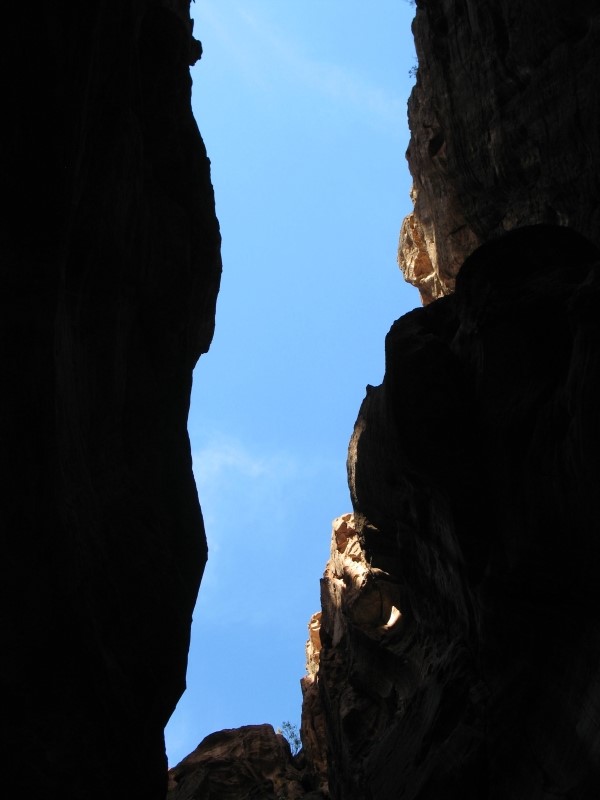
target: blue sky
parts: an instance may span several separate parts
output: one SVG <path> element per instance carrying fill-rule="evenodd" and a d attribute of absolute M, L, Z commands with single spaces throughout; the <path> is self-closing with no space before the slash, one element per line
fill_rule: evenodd
<path fill-rule="evenodd" d="M 329 552 L 331 519 L 350 510 L 345 466 L 347 446 L 367 383 L 380 384 L 384 367 L 384 336 L 395 319 L 420 303 L 416 291 L 404 283 L 395 261 L 400 222 L 410 210 L 410 179 L 404 156 L 408 141 L 406 103 L 412 82 L 409 72 L 415 61 L 410 25 L 414 7 L 400 0 L 212 0 L 198 0 L 192 7 L 196 37 L 203 41 L 204 57 L 192 70 L 194 112 L 209 153 L 222 234 L 224 270 L 213 346 L 196 367 L 189 424 L 196 479 L 208 535 L 209 559 L 195 612 L 186 692 L 165 731 L 170 764 L 190 753 L 205 735 L 219 729 L 257 723 L 299 723 L 307 621 L 319 607 L 319 583 Z"/>

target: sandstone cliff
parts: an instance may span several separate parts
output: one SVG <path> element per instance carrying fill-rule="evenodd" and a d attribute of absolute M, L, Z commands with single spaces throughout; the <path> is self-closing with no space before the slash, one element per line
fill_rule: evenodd
<path fill-rule="evenodd" d="M 381 387 L 369 387 L 349 446 L 348 471 L 353 510 L 334 521 L 331 554 L 322 582 L 322 610 L 309 622 L 308 674 L 303 680 L 303 786 L 340 800 L 594 800 L 600 796 L 600 610 L 597 486 L 600 481 L 600 355 L 599 98 L 594 86 L 599 65 L 600 9 L 595 1 L 418 0 L 414 29 L 419 63 L 417 82 L 409 103 L 414 212 L 402 225 L 399 259 L 406 278 L 419 287 L 426 305 L 395 322 L 386 340 L 386 374 Z M 182 790 L 193 773 L 188 759 L 173 772 Z M 271 760 L 255 759 L 262 779 L 273 773 Z M 212 742 L 198 750 L 205 771 Z M 195 798 L 212 796 L 208 782 Z M 287 775 L 295 792 L 298 778 Z"/>
<path fill-rule="evenodd" d="M 600 432 L 597 421 L 600 385 L 599 258 L 599 98 L 594 86 L 599 64 L 600 9 L 596 3 L 418 0 L 414 31 L 419 61 L 417 83 L 408 105 L 412 137 L 408 152 L 416 211 L 403 224 L 399 257 L 406 277 L 420 288 L 426 306 L 396 321 L 386 339 L 386 374 L 382 386 L 368 388 L 350 445 L 348 468 L 354 513 L 335 523 L 331 558 L 323 580 L 319 667 L 311 682 L 319 687 L 318 713 L 324 720 L 330 792 L 336 800 L 402 798 L 406 800 L 546 800 L 563 797 L 591 800 L 600 796 L 600 647 L 598 569 L 600 519 L 595 498 L 600 472 Z"/>
<path fill-rule="evenodd" d="M 569 229 L 535 225 L 480 247 L 461 268 L 453 295 L 410 313 L 394 324 L 386 340 L 386 374 L 382 386 L 370 389 L 363 403 L 350 446 L 348 466 L 354 511 L 334 527 L 333 557 L 323 579 L 320 664 L 317 677 L 325 723 L 331 796 L 338 799 L 491 800 L 567 797 L 589 800 L 600 796 L 599 704 L 600 592 L 598 581 L 600 513 L 594 491 L 600 477 L 600 431 L 596 414 L 600 398 L 600 251 Z"/>
<path fill-rule="evenodd" d="M 386 339 L 386 378 L 364 398 L 347 461 L 354 512 L 335 521 L 330 561 L 322 582 L 322 613 L 312 620 L 303 723 L 304 753 L 295 759 L 269 725 L 213 734 L 170 773 L 172 798 L 269 797 L 387 800 L 594 800 L 600 796 L 600 609 L 597 487 L 600 479 L 599 181 L 598 8 L 596 0 L 418 0 L 414 29 L 419 60 L 417 83 L 409 104 L 415 213 L 404 223 L 399 261 L 430 304 L 398 320 Z M 185 428 L 192 366 L 211 340 L 221 261 L 208 162 L 190 110 L 188 63 L 197 57 L 186 0 L 122 0 L 32 8 L 14 3 L 8 12 L 2 169 L 10 207 L 2 222 L 3 505 L 5 605 L 3 691 L 15 707 L 3 713 L 5 774 L 23 796 L 82 800 L 165 797 L 166 775 L 162 729 L 183 687 L 191 612 L 206 553 Z"/>
<path fill-rule="evenodd" d="M 276 733 L 270 725 L 255 725 L 217 732 L 206 737 L 193 752 L 169 772 L 169 800 L 204 800 L 211 798 L 222 800 L 244 800 L 254 798 L 265 800 L 319 800 L 320 795 L 307 790 L 304 778 L 302 757 L 294 759 L 287 741 L 281 734 Z"/>
<path fill-rule="evenodd" d="M 4 618 L 2 690 L 11 707 L 2 710 L 5 791 L 15 782 L 20 796 L 85 800 L 128 797 L 162 800 L 167 784 L 162 730 L 184 687 L 191 615 L 206 555 L 203 525 L 192 473 L 186 423 L 193 365 L 211 341 L 220 271 L 219 236 L 206 153 L 191 112 L 189 67 L 201 51 L 192 35 L 188 2 L 169 0 L 10 5 L 5 11 L 2 173 L 6 203 L 2 223 L 2 501 Z"/>
<path fill-rule="evenodd" d="M 418 0 L 413 29 L 418 59 L 417 80 L 408 104 L 411 139 L 407 155 L 413 179 L 414 213 L 404 221 L 398 257 L 406 279 L 418 287 L 425 302 L 452 291 L 457 270 L 477 245 L 500 233 L 530 223 L 570 225 L 600 246 L 599 107 L 595 86 L 600 67 L 600 10 L 596 0 L 526 0 Z"/>

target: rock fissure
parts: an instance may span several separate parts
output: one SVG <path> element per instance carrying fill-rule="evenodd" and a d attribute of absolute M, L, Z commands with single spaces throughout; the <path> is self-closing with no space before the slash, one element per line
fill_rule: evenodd
<path fill-rule="evenodd" d="M 265 798 L 295 800 L 596 800 L 600 795 L 600 603 L 597 487 L 600 483 L 600 94 L 600 9 L 596 0 L 417 0 L 413 30 L 419 62 L 409 110 L 413 210 L 402 223 L 397 260 L 406 280 L 419 288 L 424 305 L 394 322 L 385 341 L 386 370 L 382 385 L 368 388 L 349 444 L 347 472 L 353 511 L 334 520 L 329 560 L 321 582 L 321 609 L 309 622 L 299 755 L 268 724 L 212 733 L 168 775 L 170 800 Z M 191 615 L 206 556 L 203 521 L 195 490 L 186 426 L 193 365 L 210 346 L 221 266 L 209 162 L 191 112 L 189 67 L 203 52 L 192 34 L 188 0 L 125 0 L 119 3 L 55 4 L 42 10 L 14 3 L 7 12 L 7 121 L 1 155 L 8 205 L 2 224 L 3 393 L 1 411 L 5 484 L 3 583 L 12 602 L 5 629 L 4 691 L 17 707 L 3 714 L 8 776 L 17 776 L 19 795 L 75 800 L 138 797 L 163 800 L 167 786 L 163 728 L 184 687 Z"/>

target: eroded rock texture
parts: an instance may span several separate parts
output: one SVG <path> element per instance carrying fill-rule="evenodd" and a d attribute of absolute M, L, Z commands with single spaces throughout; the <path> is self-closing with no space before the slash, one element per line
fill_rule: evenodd
<path fill-rule="evenodd" d="M 481 243 L 502 232 L 531 223 L 568 224 L 600 246 L 600 98 L 596 88 L 600 65 L 600 8 L 596 0 L 418 0 L 413 29 L 419 64 L 416 83 L 409 102 L 411 139 L 407 155 L 414 182 L 414 213 L 404 221 L 398 258 L 406 278 L 419 288 L 425 303 L 450 292 L 462 261 Z"/>
<path fill-rule="evenodd" d="M 302 759 L 293 759 L 288 742 L 269 725 L 257 725 L 225 730 L 211 734 L 202 741 L 196 750 L 169 772 L 169 787 L 168 800 L 249 800 L 254 797 L 263 800 L 319 800 L 321 794 L 308 792 L 303 784 Z"/>
<path fill-rule="evenodd" d="M 2 687 L 12 709 L 3 706 L 4 789 L 14 780 L 20 796 L 85 800 L 128 797 L 163 798 L 167 786 L 162 730 L 183 690 L 191 614 L 206 556 L 204 531 L 192 473 L 186 423 L 193 365 L 211 341 L 220 271 L 219 237 L 207 156 L 191 112 L 189 67 L 201 50 L 190 34 L 189 3 L 164 0 L 121 0 L 112 2 L 12 4 L 5 11 L 2 174 L 5 199 L 1 241 L 2 303 L 2 554 L 4 602 Z"/>
<path fill-rule="evenodd" d="M 386 339 L 386 374 L 382 386 L 368 388 L 350 445 L 348 466 L 354 513 L 335 522 L 332 555 L 322 583 L 321 653 L 317 680 L 326 721 L 331 796 L 339 800 L 441 800 L 548 800 L 559 797 L 586 800 L 600 797 L 600 546 L 597 489 L 600 479 L 600 250 L 574 232 L 561 227 L 535 226 L 513 232 L 476 250 L 459 272 L 455 294 L 407 314 L 395 323 Z"/>
<path fill-rule="evenodd" d="M 309 635 L 306 645 L 306 676 L 301 679 L 302 701 L 301 727 L 300 731 L 303 755 L 306 763 L 306 773 L 310 780 L 310 785 L 321 791 L 324 796 L 328 797 L 328 779 L 327 756 L 325 744 L 326 740 L 326 723 L 321 698 L 318 678 L 321 648 L 321 634 L 322 612 L 318 612 L 312 615 L 308 625 Z"/>
<path fill-rule="evenodd" d="M 330 792 L 335 799 L 459 800 L 592 800 L 600 795 L 600 650 L 598 570 L 600 520 L 594 499 L 600 474 L 598 268 L 600 237 L 600 104 L 595 77 L 599 71 L 600 8 L 596 2 L 489 0 L 418 0 L 414 31 L 419 63 L 417 82 L 408 104 L 412 136 L 407 156 L 413 177 L 414 213 L 403 222 L 399 258 L 406 278 L 420 288 L 426 306 L 396 321 L 386 340 L 386 374 L 382 387 L 369 387 L 350 445 L 348 466 L 354 513 L 335 522 L 331 556 L 322 584 L 321 648 L 316 682 L 325 723 Z"/>

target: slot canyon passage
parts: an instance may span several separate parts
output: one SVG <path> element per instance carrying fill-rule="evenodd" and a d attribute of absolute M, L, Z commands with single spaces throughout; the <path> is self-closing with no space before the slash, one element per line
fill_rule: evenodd
<path fill-rule="evenodd" d="M 163 731 L 185 686 L 191 617 L 208 553 L 186 429 L 193 367 L 211 343 L 221 271 L 220 240 L 208 159 L 190 108 L 190 66 L 200 58 L 187 0 L 99 0 L 37 6 L 10 4 L 5 48 L 2 171 L 7 199 L 2 221 L 3 511 L 3 784 L 6 796 L 91 800 L 130 798 L 192 800 L 232 798 L 370 800 L 594 800 L 600 797 L 600 510 L 600 378 L 600 97 L 600 9 L 597 0 L 416 0 L 413 31 L 419 67 L 408 104 L 413 210 L 401 224 L 399 263 L 406 279 L 420 290 L 423 306 L 387 323 L 382 385 L 368 387 L 350 441 L 347 461 L 351 508 L 333 523 L 330 557 L 321 580 L 321 611 L 311 619 L 301 725 L 303 749 L 296 757 L 269 724 L 216 731 L 168 773 Z M 356 308 L 348 324 L 359 328 L 364 308 Z"/>

